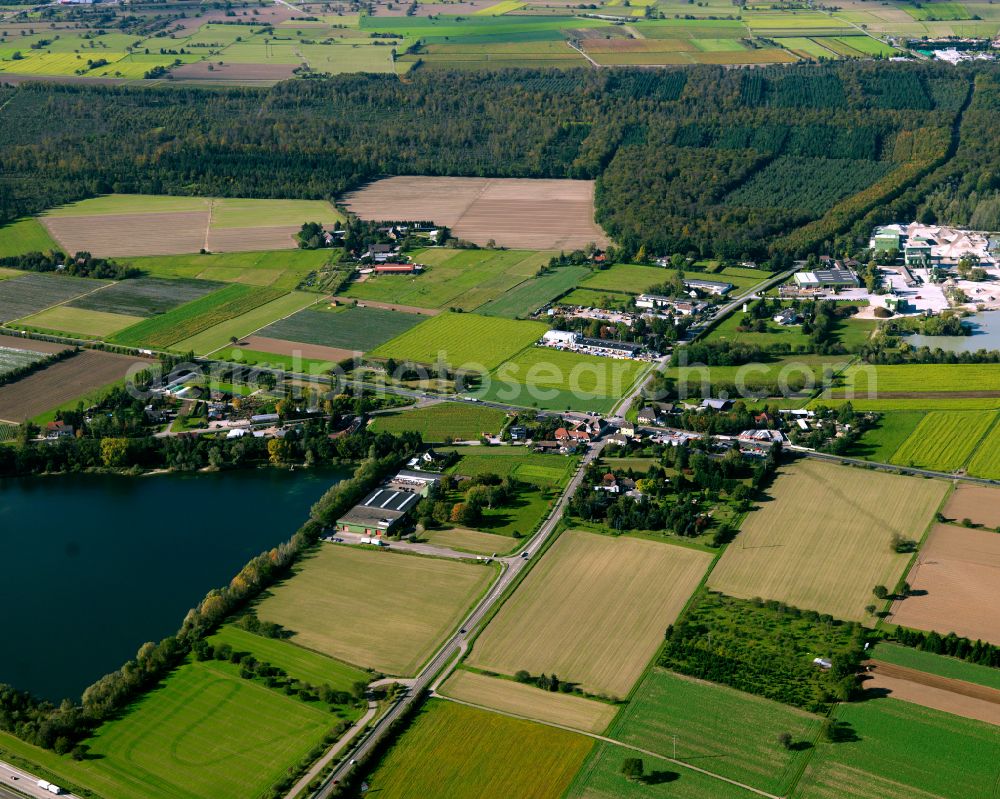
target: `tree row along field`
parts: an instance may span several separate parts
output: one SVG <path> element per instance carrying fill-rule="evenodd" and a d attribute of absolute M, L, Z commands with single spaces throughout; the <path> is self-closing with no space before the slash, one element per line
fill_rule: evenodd
<path fill-rule="evenodd" d="M 379 174 L 492 174 L 497 177 L 598 178 L 597 221 L 626 250 L 686 251 L 737 258 L 765 254 L 770 242 L 793 252 L 836 234 L 946 158 L 951 128 L 971 89 L 968 76 L 936 65 L 846 63 L 786 71 L 758 70 L 751 74 L 705 67 L 657 72 L 569 71 L 556 79 L 544 72 L 418 74 L 404 85 L 392 77 L 350 77 L 280 84 L 270 89 L 212 95 L 212 103 L 200 103 L 203 93 L 192 87 L 139 93 L 97 87 L 25 85 L 9 98 L 4 117 L 18 122 L 0 132 L 0 152 L 6 163 L 0 219 L 10 220 L 87 196 L 100 181 L 130 192 L 162 192 L 328 198 Z M 783 171 L 767 168 L 777 158 L 830 173 L 830 192 L 812 206 L 775 207 L 771 197 L 794 196 Z M 126 132 L 133 123 L 157 129 L 173 143 L 163 157 L 137 165 L 141 142 Z M 977 119 L 993 111 L 993 78 L 983 72 L 969 116 Z M 50 165 L 70 146 L 95 174 Z M 197 133 L 185 121 L 188 106 L 205 108 Z M 419 115 L 408 109 L 416 94 L 434 98 Z M 302 142 L 331 154 L 320 162 L 312 159 Z M 23 146 L 34 153 L 30 166 L 15 154 Z M 358 109 L 331 120 L 329 108 Z M 473 106 L 472 97 L 489 97 L 490 101 Z M 370 108 L 394 109 L 392 114 L 371 113 Z M 405 147 L 404 136 L 420 147 Z"/>

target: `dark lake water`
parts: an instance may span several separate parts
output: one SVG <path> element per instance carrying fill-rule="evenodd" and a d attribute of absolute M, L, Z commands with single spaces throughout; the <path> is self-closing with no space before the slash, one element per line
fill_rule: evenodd
<path fill-rule="evenodd" d="M 78 698 L 85 687 L 134 656 L 141 644 L 176 632 L 188 610 L 211 588 L 226 584 L 250 557 L 288 538 L 305 521 L 310 507 L 330 486 L 347 476 L 347 472 L 255 470 L 212 474 L 127 477 L 79 475 L 0 480 L 0 543 L 3 555 L 0 583 L 0 681 L 56 701 L 64 697 Z"/>

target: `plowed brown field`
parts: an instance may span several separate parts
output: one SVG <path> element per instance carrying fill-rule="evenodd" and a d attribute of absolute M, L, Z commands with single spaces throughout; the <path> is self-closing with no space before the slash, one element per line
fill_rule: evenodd
<path fill-rule="evenodd" d="M 994 528 L 1000 527 L 1000 489 L 976 485 L 963 484 L 957 487 L 944 508 L 942 512 L 945 517 L 959 521 L 968 518 L 974 523 Z"/>
<path fill-rule="evenodd" d="M 456 237 L 483 244 L 492 239 L 502 246 L 524 249 L 575 249 L 593 241 L 604 247 L 609 241 L 594 219 L 593 182 L 570 180 L 502 179 L 410 176 L 383 179 L 344 196 L 343 201 L 352 212 L 365 219 L 427 220 L 449 227 Z"/>
<path fill-rule="evenodd" d="M 1000 614 L 995 610 L 1000 602 L 1000 534 L 992 532 L 938 524 L 934 529 L 907 579 L 915 594 L 894 603 L 891 621 L 905 626 L 944 633 L 953 632 L 959 635 L 1000 644 Z"/>
<path fill-rule="evenodd" d="M 1000 726 L 1000 691 L 984 686 L 938 676 L 917 670 L 878 661 L 871 661 L 867 664 L 872 669 L 866 676 L 864 683 L 866 690 L 887 690 L 892 697 L 931 708 Z"/>

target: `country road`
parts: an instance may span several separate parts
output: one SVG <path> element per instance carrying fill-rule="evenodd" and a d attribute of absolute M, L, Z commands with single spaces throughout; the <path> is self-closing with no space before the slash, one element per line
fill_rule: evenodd
<path fill-rule="evenodd" d="M 522 572 L 535 563 L 533 557 L 553 533 L 562 517 L 566 505 L 581 483 L 586 466 L 600 454 L 604 444 L 597 444 L 591 448 L 581 461 L 569 483 L 555 506 L 523 551 L 529 553 L 529 558 L 514 557 L 501 560 L 503 572 L 487 593 L 464 620 L 460 628 L 445 642 L 412 682 L 412 687 L 375 724 L 370 731 L 349 753 L 314 796 L 321 799 L 331 796 L 338 783 L 350 774 L 356 761 L 368 755 L 384 737 L 397 719 L 403 716 L 406 712 L 438 675 L 447 669 L 464 649 L 468 633 L 481 623 L 504 596 L 506 591 Z"/>
<path fill-rule="evenodd" d="M 0 799 L 22 799 L 26 796 L 38 799 L 51 798 L 54 794 L 38 786 L 39 778 L 5 762 L 0 762 Z M 75 795 L 63 790 L 60 796 L 70 799 L 79 799 Z"/>

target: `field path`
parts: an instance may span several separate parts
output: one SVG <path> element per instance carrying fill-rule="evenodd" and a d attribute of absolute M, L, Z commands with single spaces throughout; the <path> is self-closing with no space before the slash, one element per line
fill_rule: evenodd
<path fill-rule="evenodd" d="M 209 251 L 209 241 L 213 215 L 216 200 L 213 198 L 209 200 L 209 204 L 207 216 L 203 248 L 205 251 Z"/>
<path fill-rule="evenodd" d="M 597 62 L 582 49 L 571 41 L 566 41 L 568 46 L 580 54 L 592 65 L 596 68 L 600 68 L 603 66 Z"/>

